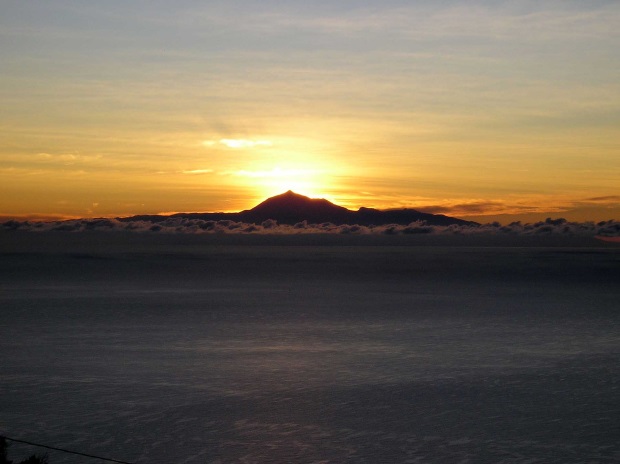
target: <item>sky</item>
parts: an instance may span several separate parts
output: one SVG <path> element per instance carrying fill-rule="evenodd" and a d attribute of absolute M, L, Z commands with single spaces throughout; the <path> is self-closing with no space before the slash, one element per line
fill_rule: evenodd
<path fill-rule="evenodd" d="M 448 1 L 174 0 L 40 1 L 0 0 L 0 218 L 36 218 L 111 217 L 173 212 L 244 210 L 288 189 L 307 196 L 324 198 L 351 209 L 408 207 L 486 222 L 534 221 L 548 217 L 600 221 L 620 217 L 620 1 Z"/>

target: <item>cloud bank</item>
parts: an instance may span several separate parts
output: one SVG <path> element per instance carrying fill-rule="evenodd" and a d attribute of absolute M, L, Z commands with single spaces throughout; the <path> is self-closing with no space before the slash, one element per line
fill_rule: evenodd
<path fill-rule="evenodd" d="M 507 225 L 502 225 L 496 222 L 482 225 L 460 225 L 440 226 L 430 225 L 423 221 L 414 222 L 408 225 L 389 224 L 374 226 L 350 225 L 336 225 L 328 222 L 315 224 L 305 221 L 292 225 L 279 224 L 273 220 L 268 220 L 258 224 L 243 223 L 230 220 L 207 220 L 170 217 L 160 221 L 133 220 L 104 218 L 57 221 L 23 221 L 11 220 L 0 223 L 0 229 L 39 232 L 53 231 L 64 232 L 108 231 L 113 232 L 125 231 L 139 233 L 156 234 L 270 234 L 274 235 L 297 234 L 343 234 L 366 235 L 461 235 L 543 236 L 547 235 L 590 237 L 596 236 L 609 237 L 620 237 L 620 221 L 613 220 L 597 222 L 570 222 L 562 218 L 530 223 L 513 222 Z"/>

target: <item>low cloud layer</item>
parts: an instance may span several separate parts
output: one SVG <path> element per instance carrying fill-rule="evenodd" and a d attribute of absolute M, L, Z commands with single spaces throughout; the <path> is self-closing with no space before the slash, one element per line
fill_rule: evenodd
<path fill-rule="evenodd" d="M 275 235 L 296 234 L 415 235 L 489 235 L 524 236 L 547 235 L 620 237 L 620 222 L 613 220 L 598 222 L 570 222 L 562 218 L 530 223 L 515 222 L 504 226 L 496 222 L 477 226 L 463 225 L 438 226 L 430 225 L 423 221 L 414 222 L 408 225 L 389 224 L 377 226 L 347 225 L 337 225 L 330 223 L 311 224 L 305 221 L 292 225 L 279 224 L 273 220 L 268 220 L 258 224 L 251 224 L 227 220 L 211 221 L 207 220 L 170 217 L 161 221 L 137 221 L 101 218 L 43 222 L 10 220 L 0 224 L 0 229 L 39 232 L 48 231 L 71 232 L 97 231 L 171 234 L 169 233 L 192 234 L 271 234 Z"/>

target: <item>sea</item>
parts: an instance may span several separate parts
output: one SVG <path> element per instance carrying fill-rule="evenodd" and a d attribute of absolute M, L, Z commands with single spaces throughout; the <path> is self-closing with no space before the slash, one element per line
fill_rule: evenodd
<path fill-rule="evenodd" d="M 229 238 L 222 236 L 183 237 L 112 233 L 3 232 L 0 238 L 0 435 L 135 464 L 259 463 L 620 463 L 620 247 L 590 240 L 582 244 L 530 241 L 438 240 L 423 237 L 370 239 L 332 238 Z M 50 464 L 90 463 L 97 459 L 10 441 L 8 456 L 16 463 L 32 454 L 47 454 Z"/>

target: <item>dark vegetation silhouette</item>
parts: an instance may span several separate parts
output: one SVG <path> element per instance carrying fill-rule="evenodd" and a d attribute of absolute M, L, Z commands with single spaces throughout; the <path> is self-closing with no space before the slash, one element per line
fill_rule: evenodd
<path fill-rule="evenodd" d="M 0 464 L 13 464 L 13 461 L 8 459 L 8 449 L 9 445 L 4 437 L 0 437 Z M 26 459 L 15 464 L 48 464 L 48 458 L 46 454 L 42 455 L 36 455 L 34 454 Z"/>

